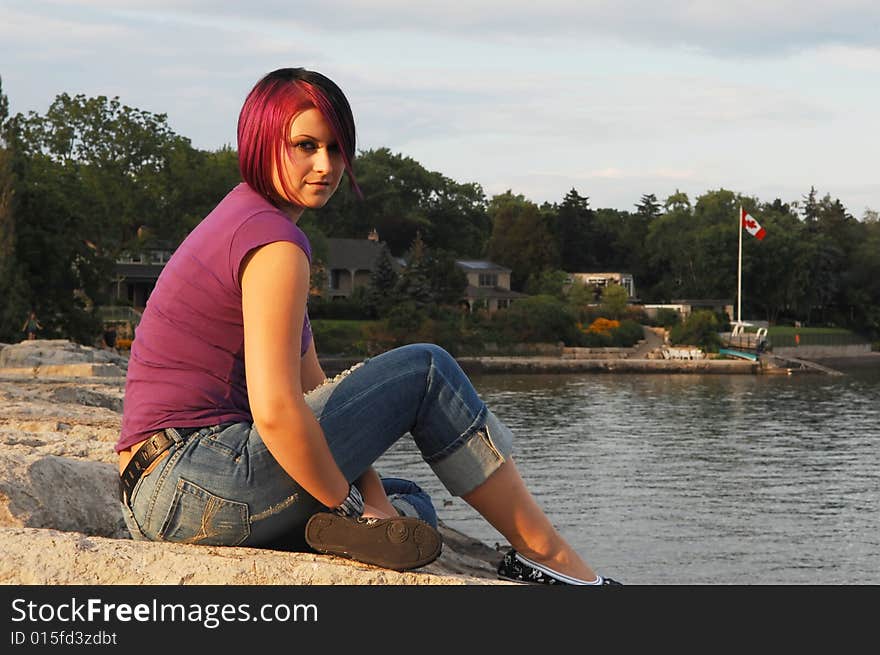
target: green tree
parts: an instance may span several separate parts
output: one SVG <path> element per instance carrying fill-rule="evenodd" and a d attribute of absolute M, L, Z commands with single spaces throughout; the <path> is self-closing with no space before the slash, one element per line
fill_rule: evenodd
<path fill-rule="evenodd" d="M 875 342 L 880 339 L 880 256 L 880 222 L 873 220 L 864 223 L 863 236 L 852 252 L 850 270 L 847 282 L 847 298 L 851 313 L 849 318 L 853 327 Z"/>
<path fill-rule="evenodd" d="M 237 152 L 228 145 L 213 151 L 205 151 L 192 148 L 187 139 L 171 139 L 157 185 L 161 190 L 158 196 L 151 200 L 146 211 L 151 212 L 145 218 L 163 240 L 178 244 L 192 230 L 241 179 Z M 309 232 L 311 244 L 315 253 L 318 237 Z"/>
<path fill-rule="evenodd" d="M 514 195 L 509 191 L 504 194 L 494 196 L 489 205 L 489 213 L 492 218 L 492 232 L 488 247 L 488 257 L 494 262 L 511 269 L 511 289 L 522 290 L 530 275 L 539 275 L 544 270 L 558 268 L 559 256 L 556 242 L 547 219 L 537 206 L 520 195 Z"/>
<path fill-rule="evenodd" d="M 667 300 L 678 298 L 733 298 L 736 292 L 738 246 L 737 245 L 738 214 L 740 203 L 748 209 L 757 203 L 752 199 L 744 198 L 728 190 L 722 189 L 702 194 L 692 209 L 684 196 L 669 203 L 667 212 L 651 222 L 647 236 L 649 276 L 657 281 L 648 293 L 653 297 Z M 748 253 L 744 252 L 743 268 L 745 274 L 748 264 Z"/>
<path fill-rule="evenodd" d="M 627 211 L 608 208 L 595 209 L 593 236 L 594 244 L 595 266 L 594 270 L 603 271 L 621 271 L 634 272 L 633 264 L 639 262 L 644 250 L 644 232 L 638 232 L 638 228 L 632 214 Z"/>
<path fill-rule="evenodd" d="M 546 295 L 555 297 L 559 299 L 565 299 L 567 296 L 567 288 L 566 281 L 569 275 L 566 271 L 559 269 L 554 270 L 547 269 L 537 274 L 530 275 L 525 286 L 525 293 L 532 295 Z"/>
<path fill-rule="evenodd" d="M 618 320 L 622 318 L 626 312 L 628 301 L 628 292 L 623 286 L 615 284 L 608 284 L 602 291 L 600 310 L 608 318 Z"/>
<path fill-rule="evenodd" d="M 851 305 L 849 298 L 852 274 L 851 268 L 854 251 L 864 239 L 864 225 L 855 219 L 838 199 L 833 199 L 827 193 L 821 201 L 817 227 L 817 232 L 822 254 L 817 272 L 822 280 L 819 284 L 822 291 L 819 302 L 822 322 L 826 324 L 845 325 L 853 319 L 855 307 Z"/>
<path fill-rule="evenodd" d="M 744 197 L 729 190 L 720 189 L 716 191 L 710 191 L 698 197 L 694 206 L 691 249 L 687 281 L 681 297 L 712 298 L 735 298 L 737 289 L 738 230 L 740 225 L 739 213 L 741 205 L 750 210 L 758 204 L 756 200 Z M 743 261 L 744 274 L 751 261 L 750 257 L 754 249 L 763 245 L 750 237 L 751 242 L 744 244 Z"/>
<path fill-rule="evenodd" d="M 812 227 L 817 223 L 819 215 L 819 206 L 817 200 L 817 190 L 812 185 L 811 188 L 807 195 L 803 197 L 804 202 L 803 207 L 803 217 L 806 224 Z"/>
<path fill-rule="evenodd" d="M 595 253 L 599 250 L 594 228 L 594 214 L 589 205 L 589 198 L 581 195 L 573 187 L 565 196 L 561 204 L 556 207 L 556 231 L 561 269 L 571 272 L 581 272 L 594 270 L 599 261 Z"/>
<path fill-rule="evenodd" d="M 647 290 L 648 297 L 657 300 L 668 300 L 681 297 L 689 275 L 692 245 L 692 212 L 689 206 L 676 205 L 670 207 L 664 214 L 651 223 L 646 238 L 646 249 L 648 254 L 646 260 L 647 277 L 654 282 L 648 287 L 648 280 L 643 280 L 640 285 L 643 290 Z"/>
<path fill-rule="evenodd" d="M 15 239 L 18 264 L 27 286 L 37 300 L 48 333 L 90 343 L 101 327 L 93 309 L 108 298 L 108 284 L 117 255 L 123 250 L 137 251 L 149 243 L 142 236 L 176 242 L 225 195 L 238 176 L 232 169 L 234 155 L 228 148 L 212 154 L 193 150 L 188 140 L 173 133 L 164 114 L 153 114 L 124 105 L 116 98 L 59 95 L 43 116 L 34 112 L 9 118 L 6 132 L 15 153 L 13 169 L 17 180 L 16 211 L 29 219 L 17 224 Z"/>
<path fill-rule="evenodd" d="M 359 152 L 354 162 L 355 174 L 365 197 L 361 200 L 347 186 L 342 186 L 318 215 L 329 237 L 362 238 L 375 228 L 395 256 L 406 251 L 418 232 L 431 249 L 452 251 L 464 256 L 477 256 L 483 253 L 489 230 L 489 223 L 483 191 L 478 184 L 460 184 L 437 172 L 429 171 L 412 158 L 392 153 L 387 147 Z"/>
<path fill-rule="evenodd" d="M 784 318 L 795 320 L 809 288 L 809 259 L 813 255 L 809 235 L 803 222 L 799 219 L 792 206 L 777 199 L 772 203 L 763 204 L 756 208 L 762 226 L 766 231 L 766 237 L 758 244 L 744 232 L 744 278 L 743 285 L 748 292 L 746 306 L 754 312 L 754 316 L 766 318 L 772 325 Z"/>
<path fill-rule="evenodd" d="M 439 185 L 429 196 L 425 213 L 428 223 L 425 229 L 425 242 L 432 250 L 451 252 L 461 257 L 480 257 L 485 251 L 491 228 L 485 195 L 480 185 L 473 183 L 460 184 L 444 176 L 439 176 Z"/>
<path fill-rule="evenodd" d="M 387 246 L 383 244 L 374 269 L 371 275 L 368 290 L 368 301 L 375 309 L 376 313 L 379 317 L 384 316 L 397 301 L 396 289 L 398 282 L 398 275 L 393 266 L 391 255 Z"/>
<path fill-rule="evenodd" d="M 638 282 L 637 293 L 642 298 L 642 289 L 650 289 L 658 282 L 652 275 L 648 264 L 647 235 L 653 222 L 660 218 L 663 212 L 663 208 L 654 193 L 642 195 L 635 212 L 617 212 L 617 226 L 616 237 L 613 242 L 614 260 L 609 269 L 630 272 Z M 604 210 L 599 210 L 596 215 L 603 218 Z"/>
<path fill-rule="evenodd" d="M 658 217 L 661 213 L 661 206 L 655 194 L 642 194 L 640 201 L 636 206 L 636 214 L 641 217 L 644 217 L 649 222 Z"/>
<path fill-rule="evenodd" d="M 668 211 L 689 211 L 691 208 L 691 204 L 687 194 L 676 189 L 675 193 L 668 196 L 664 203 L 664 207 L 668 213 Z"/>
<path fill-rule="evenodd" d="M 577 320 L 584 320 L 588 312 L 589 307 L 595 305 L 596 287 L 593 285 L 589 285 L 574 281 L 567 290 L 566 295 L 566 303 L 573 312 Z"/>
<path fill-rule="evenodd" d="M 419 232 L 417 232 L 410 248 L 406 266 L 400 274 L 395 291 L 396 295 L 402 300 L 410 302 L 420 309 L 433 307 L 439 300 L 431 275 L 431 267 L 426 248 Z"/>
<path fill-rule="evenodd" d="M 8 100 L 2 90 L 2 79 L 0 79 L 0 341 L 18 341 L 22 338 L 21 325 L 30 308 L 29 301 L 31 295 L 19 264 L 16 251 L 16 180 L 14 170 L 14 140 L 8 132 L 13 127 L 9 124 L 8 107 Z M 41 307 L 33 307 L 39 312 Z"/>
<path fill-rule="evenodd" d="M 445 306 L 459 306 L 464 300 L 465 291 L 467 286 L 467 276 L 455 263 L 456 258 L 451 252 L 434 248 L 429 254 L 427 262 L 428 274 L 433 285 L 434 293 L 438 303 Z"/>

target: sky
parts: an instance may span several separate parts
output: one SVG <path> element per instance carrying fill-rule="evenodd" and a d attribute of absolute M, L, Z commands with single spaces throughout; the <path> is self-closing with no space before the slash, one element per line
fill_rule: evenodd
<path fill-rule="evenodd" d="M 386 147 L 456 181 L 480 184 L 488 197 L 510 190 L 535 202 L 559 202 L 570 189 L 590 198 L 591 207 L 630 210 L 649 192 L 662 201 L 678 190 L 692 198 L 722 188 L 766 201 L 801 201 L 811 188 L 839 199 L 856 218 L 880 207 L 880 8 L 878 0 L 564 0 L 376 1 L 333 0 L 0 0 L 0 76 L 13 113 L 44 112 L 59 93 L 118 97 L 123 104 L 167 116 L 170 127 L 203 150 L 235 145 L 235 128 L 242 100 L 260 77 L 275 68 L 301 66 L 324 73 L 342 87 L 354 110 L 360 150 Z"/>

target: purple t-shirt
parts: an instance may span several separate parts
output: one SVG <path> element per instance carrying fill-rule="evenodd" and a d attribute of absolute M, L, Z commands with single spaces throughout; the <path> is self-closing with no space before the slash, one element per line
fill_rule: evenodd
<path fill-rule="evenodd" d="M 242 260 L 253 249 L 272 242 L 287 241 L 297 244 L 311 260 L 311 248 L 306 236 L 284 213 L 243 183 L 235 187 L 185 239 L 163 269 L 147 304 L 133 341 L 126 379 L 121 435 L 115 447 L 117 452 L 141 441 L 153 433 L 167 427 L 203 427 L 225 422 L 252 421 L 245 376 L 242 293 L 238 276 Z M 307 313 L 302 330 L 301 353 L 306 352 L 313 339 Z"/>

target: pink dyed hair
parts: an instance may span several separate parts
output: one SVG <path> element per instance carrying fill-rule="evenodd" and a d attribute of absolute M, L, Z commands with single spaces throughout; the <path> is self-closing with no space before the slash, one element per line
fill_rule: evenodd
<path fill-rule="evenodd" d="M 282 170 L 282 156 L 290 126 L 296 115 L 309 108 L 316 108 L 328 123 L 339 147 L 352 190 L 363 199 L 362 193 L 356 182 L 352 165 L 355 153 L 355 129 L 353 116 L 347 99 L 336 84 L 321 74 L 301 68 L 284 68 L 269 73 L 254 86 L 244 102 L 239 117 L 237 134 L 239 166 L 242 178 L 252 188 L 271 202 L 276 203 L 282 200 L 273 182 L 273 170 Z M 281 175 L 281 184 L 286 197 L 296 196 Z"/>

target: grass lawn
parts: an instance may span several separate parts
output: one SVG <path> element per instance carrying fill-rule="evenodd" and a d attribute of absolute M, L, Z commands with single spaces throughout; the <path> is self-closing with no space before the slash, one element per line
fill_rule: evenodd
<path fill-rule="evenodd" d="M 798 328 L 790 326 L 773 326 L 768 329 L 768 338 L 773 345 L 779 347 L 801 345 L 813 345 L 838 346 L 865 343 L 866 339 L 848 329 L 827 327 L 802 327 Z"/>
<path fill-rule="evenodd" d="M 854 334 L 850 330 L 842 328 L 818 327 L 800 327 L 800 328 L 789 326 L 773 326 L 768 329 L 768 336 L 772 338 L 774 336 L 794 336 L 795 334 L 806 335 L 850 335 Z"/>

